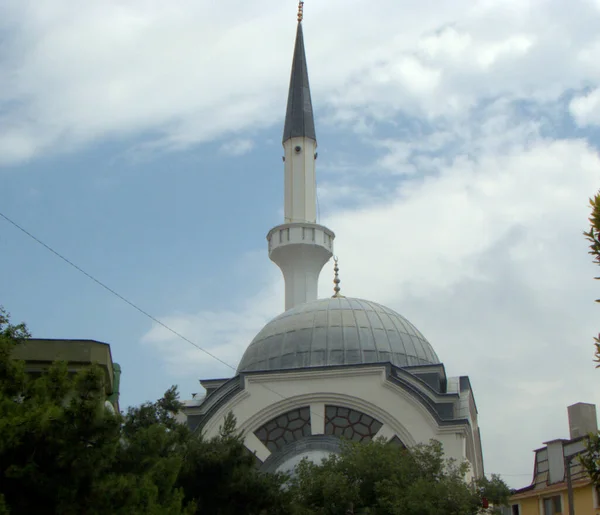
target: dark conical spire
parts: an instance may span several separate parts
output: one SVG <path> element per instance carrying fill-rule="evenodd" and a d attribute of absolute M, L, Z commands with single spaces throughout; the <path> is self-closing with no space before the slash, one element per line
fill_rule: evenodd
<path fill-rule="evenodd" d="M 286 116 L 283 135 L 283 142 L 293 137 L 307 137 L 316 140 L 314 119 L 310 91 L 305 51 L 302 26 L 301 17 L 299 16 L 289 90 Z"/>

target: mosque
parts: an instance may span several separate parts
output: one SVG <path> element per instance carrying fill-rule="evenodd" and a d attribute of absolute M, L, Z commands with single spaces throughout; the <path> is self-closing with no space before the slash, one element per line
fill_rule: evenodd
<path fill-rule="evenodd" d="M 245 351 L 233 378 L 200 380 L 207 394 L 185 403 L 184 414 L 190 427 L 211 437 L 217 434 L 225 416 L 232 411 L 245 437 L 245 445 L 256 457 L 264 471 L 290 471 L 304 457 L 316 461 L 339 450 L 342 438 L 363 442 L 382 437 L 391 444 L 409 447 L 435 439 L 442 443 L 446 457 L 470 462 L 469 479 L 483 477 L 482 449 L 474 394 L 468 377 L 447 377 L 444 365 L 422 333 L 400 314 L 375 302 L 340 295 L 337 261 L 334 293 L 332 298 L 318 299 L 317 289 L 320 270 L 333 256 L 334 232 L 316 222 L 316 176 L 317 142 L 303 35 L 301 1 L 299 12 L 283 137 L 284 160 L 284 223 L 271 229 L 267 236 L 269 257 L 282 271 L 285 282 L 285 311 L 267 324 L 256 336 Z"/>

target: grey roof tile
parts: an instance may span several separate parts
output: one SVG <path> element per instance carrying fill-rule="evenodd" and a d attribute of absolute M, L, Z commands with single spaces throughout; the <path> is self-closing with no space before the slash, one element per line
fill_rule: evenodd
<path fill-rule="evenodd" d="M 348 298 L 328 298 L 304 304 L 285 312 L 268 323 L 255 338 L 242 358 L 237 371 L 273 370 L 346 364 L 390 362 L 397 366 L 437 364 L 441 362 L 430 344 L 410 322 L 400 315 L 373 302 Z"/>

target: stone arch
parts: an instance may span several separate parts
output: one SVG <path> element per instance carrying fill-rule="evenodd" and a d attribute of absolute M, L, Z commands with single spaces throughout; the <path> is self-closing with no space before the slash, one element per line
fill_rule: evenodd
<path fill-rule="evenodd" d="M 416 437 L 409 433 L 401 422 L 391 413 L 379 406 L 366 402 L 359 398 L 343 394 L 327 393 L 329 394 L 308 394 L 290 397 L 274 403 L 255 413 L 240 425 L 240 429 L 245 433 L 253 433 L 267 423 L 281 415 L 302 407 L 310 406 L 315 403 L 321 403 L 327 406 L 337 406 L 352 409 L 370 416 L 389 428 L 399 438 L 403 445 L 411 447 L 417 444 Z M 419 406 L 421 414 L 426 411 Z"/>

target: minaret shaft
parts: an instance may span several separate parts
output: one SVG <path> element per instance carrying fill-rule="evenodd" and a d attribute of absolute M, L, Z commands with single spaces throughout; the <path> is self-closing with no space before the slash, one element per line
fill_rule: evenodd
<path fill-rule="evenodd" d="M 289 139 L 284 143 L 285 171 L 284 186 L 285 190 L 284 217 L 286 223 L 303 222 L 316 223 L 316 182 L 315 157 L 317 144 L 315 140 L 305 137 L 294 137 Z"/>
<path fill-rule="evenodd" d="M 267 236 L 270 259 L 280 267 L 285 281 L 285 310 L 306 302 L 317 300 L 319 276 L 323 266 L 333 256 L 333 247 L 334 233 L 325 227 L 317 224 L 316 185 L 316 176 L 315 165 L 317 145 L 304 44 L 301 16 L 299 16 L 291 75 L 283 137 L 284 157 L 284 224 L 273 228 Z"/>

